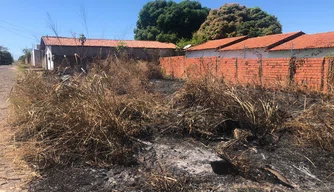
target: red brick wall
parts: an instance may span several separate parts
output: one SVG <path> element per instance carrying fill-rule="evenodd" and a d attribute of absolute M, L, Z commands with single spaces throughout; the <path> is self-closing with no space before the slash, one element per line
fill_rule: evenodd
<path fill-rule="evenodd" d="M 289 70 L 289 63 L 290 59 L 288 58 L 265 58 L 267 59 L 262 59 L 262 85 L 266 87 L 273 88 L 280 87 L 284 87 L 288 86 Z"/>
<path fill-rule="evenodd" d="M 239 84 L 247 85 L 248 84 L 260 85 L 260 66 L 261 60 L 255 59 L 238 59 L 238 67 L 237 71 L 238 75 L 238 79 L 237 79 Z"/>
<path fill-rule="evenodd" d="M 225 82 L 236 83 L 237 81 L 237 59 L 233 58 L 229 58 L 225 59 L 218 58 L 217 67 L 217 77 L 219 78 L 223 78 Z"/>
<path fill-rule="evenodd" d="M 259 85 L 270 88 L 280 88 L 288 86 L 291 86 L 295 88 L 308 90 L 327 91 L 328 90 L 328 73 L 329 63 L 328 59 L 316 58 L 298 59 L 292 60 L 289 58 L 276 58 L 254 59 L 228 58 L 207 57 L 203 58 L 186 58 L 182 55 L 177 57 L 168 57 L 160 59 L 160 63 L 163 70 L 167 76 L 172 76 L 176 78 L 199 78 L 208 75 L 213 75 L 223 79 L 227 82 L 236 84 L 237 83 L 243 85 Z"/>
<path fill-rule="evenodd" d="M 294 81 L 295 86 L 296 86 L 302 89 L 321 90 L 322 73 L 323 67 L 322 69 L 323 59 L 321 58 L 308 58 L 306 59 L 297 59 L 296 62 L 296 67 L 297 65 Z"/>

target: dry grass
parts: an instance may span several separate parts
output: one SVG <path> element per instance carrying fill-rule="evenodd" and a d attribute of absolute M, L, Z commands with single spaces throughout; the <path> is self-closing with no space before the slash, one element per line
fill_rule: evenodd
<path fill-rule="evenodd" d="M 329 151 L 334 152 L 334 120 L 333 116 L 334 112 L 334 104 L 331 102 L 324 102 L 322 103 L 317 103 L 313 105 L 307 109 L 297 118 L 291 122 L 287 123 L 287 126 L 293 127 L 297 136 L 297 140 L 300 144 L 318 146 L 325 150 Z"/>
<path fill-rule="evenodd" d="M 149 68 L 147 63 L 142 61 L 126 60 L 120 60 L 109 56 L 106 60 L 98 60 L 94 61 L 91 65 L 90 74 L 96 75 L 100 75 L 105 77 L 108 76 L 108 78 L 105 78 L 105 83 L 108 87 L 113 90 L 118 94 L 122 94 L 123 95 L 128 94 L 133 95 L 139 93 L 145 92 L 147 90 L 149 77 L 148 79 Z"/>
<path fill-rule="evenodd" d="M 177 192 L 175 191 L 182 192 L 194 191 L 194 186 L 192 186 L 192 179 L 188 176 L 184 175 L 180 176 L 180 175 L 173 174 L 161 168 L 157 169 L 151 170 L 149 172 L 145 174 L 146 186 L 149 189 L 153 191 L 166 192 Z"/>
<path fill-rule="evenodd" d="M 117 66 L 118 73 L 112 73 L 117 70 L 91 74 L 85 77 L 75 76 L 65 81 L 61 81 L 59 77 L 51 74 L 43 76 L 33 72 L 26 72 L 17 83 L 11 95 L 12 111 L 14 115 L 12 121 L 19 130 L 16 135 L 16 139 L 29 143 L 29 149 L 25 155 L 28 160 L 43 167 L 51 165 L 69 165 L 73 163 L 88 164 L 102 166 L 107 166 L 113 163 L 124 164 L 131 164 L 135 162 L 134 154 L 138 145 L 136 137 L 146 132 L 142 125 L 150 120 L 150 97 L 145 95 L 145 86 L 146 78 L 141 76 L 139 65 L 115 63 L 113 67 Z"/>
<path fill-rule="evenodd" d="M 234 138 L 238 140 L 246 140 L 250 137 L 260 141 L 264 140 L 279 128 L 284 127 L 287 115 L 282 106 L 282 100 L 275 97 L 275 93 L 259 88 L 233 87 L 210 76 L 189 80 L 182 89 L 174 95 L 169 96 L 173 101 L 166 102 L 161 99 L 162 103 L 155 102 L 152 98 L 156 98 L 149 91 L 149 77 L 153 77 L 158 68 L 150 66 L 143 62 L 127 61 L 109 58 L 105 60 L 97 60 L 87 75 L 79 74 L 64 80 L 52 73 L 39 74 L 35 72 L 25 72 L 15 86 L 10 99 L 12 104 L 12 122 L 19 130 L 16 135 L 18 139 L 27 143 L 26 158 L 31 161 L 43 167 L 51 165 L 68 165 L 75 163 L 105 166 L 115 163 L 128 165 L 136 162 L 135 154 L 140 144 L 137 138 L 152 133 L 146 127 L 153 127 L 160 128 L 161 132 L 193 136 L 208 139 L 223 136 L 232 136 L 235 130 L 242 130 L 250 134 L 246 137 Z M 301 140 L 315 142 L 325 149 L 333 150 L 333 122 L 331 116 L 333 112 L 333 105 L 329 103 L 313 106 L 295 121 L 296 129 Z M 156 177 L 156 182 L 162 182 L 160 177 Z M 232 142 L 240 144 L 237 140 Z"/>
<path fill-rule="evenodd" d="M 177 107 L 179 120 L 176 123 L 175 127 L 182 127 L 190 133 L 196 133 L 201 135 L 210 136 L 220 134 L 217 132 L 231 132 L 233 129 L 238 128 L 251 131 L 254 136 L 261 139 L 266 135 L 271 133 L 283 124 L 285 116 L 285 112 L 281 109 L 279 104 L 275 99 L 272 94 L 268 94 L 265 90 L 258 88 L 236 88 L 223 83 L 213 78 L 204 78 L 190 81 L 186 83 L 185 88 L 181 91 L 177 97 L 175 106 Z"/>

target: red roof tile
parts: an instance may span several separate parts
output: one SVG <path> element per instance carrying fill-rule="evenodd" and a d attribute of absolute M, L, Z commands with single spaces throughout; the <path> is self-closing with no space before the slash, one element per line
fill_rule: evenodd
<path fill-rule="evenodd" d="M 325 33 L 311 34 L 307 34 L 303 35 L 285 43 L 271 49 L 269 50 L 272 51 L 287 50 L 291 50 L 291 48 L 296 49 L 304 49 L 321 48 L 325 48 L 334 47 L 334 32 L 327 32 Z"/>
<path fill-rule="evenodd" d="M 218 51 L 220 51 L 241 50 L 247 48 L 247 49 L 262 48 L 270 49 L 272 47 L 278 44 L 282 43 L 291 39 L 299 36 L 305 33 L 301 32 L 294 32 L 282 34 L 271 35 L 259 37 L 252 38 L 246 39 L 246 40 L 232 45 L 221 49 Z"/>
<path fill-rule="evenodd" d="M 186 51 L 195 51 L 200 50 L 213 49 L 217 49 L 231 44 L 237 42 L 241 41 L 248 38 L 245 36 L 241 36 L 239 37 L 227 38 L 216 40 L 212 40 L 196 46 L 190 48 Z"/>
<path fill-rule="evenodd" d="M 87 39 L 85 43 L 84 42 L 84 46 L 97 47 L 115 47 L 123 43 L 128 47 L 131 48 L 151 48 L 156 49 L 154 48 L 161 49 L 175 49 L 176 47 L 174 44 L 170 43 L 164 43 L 155 41 L 151 41 L 129 40 L 117 40 L 97 39 Z M 78 38 L 56 37 L 44 36 L 43 35 L 42 40 L 46 46 L 81 46 L 81 42 Z"/>

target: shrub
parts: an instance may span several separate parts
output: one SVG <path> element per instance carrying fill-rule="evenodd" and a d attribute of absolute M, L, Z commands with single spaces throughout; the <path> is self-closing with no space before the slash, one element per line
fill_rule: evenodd
<path fill-rule="evenodd" d="M 185 87 L 181 92 L 177 100 L 177 106 L 182 108 L 192 108 L 190 113 L 183 113 L 179 115 L 184 123 L 183 126 L 189 133 L 195 132 L 209 136 L 213 135 L 217 135 L 217 130 L 219 130 L 231 132 L 231 129 L 238 128 L 252 131 L 253 135 L 260 139 L 271 133 L 280 126 L 282 125 L 286 116 L 282 109 L 280 109 L 278 102 L 275 101 L 273 95 L 260 88 L 238 88 L 232 87 L 213 78 L 192 80 L 186 83 Z"/>
<path fill-rule="evenodd" d="M 105 85 L 117 92 L 119 94 L 129 94 L 131 95 L 147 91 L 148 83 L 149 85 L 147 74 L 148 69 L 146 63 L 147 62 L 137 62 L 133 60 L 123 60 L 111 57 L 109 57 L 105 60 L 98 59 L 91 64 L 92 68 L 88 71 L 91 76 L 97 75 L 104 76 Z"/>
<path fill-rule="evenodd" d="M 26 156 L 29 161 L 36 162 L 42 167 L 56 164 L 61 165 L 68 165 L 72 163 L 87 164 L 105 166 L 115 163 L 128 165 L 137 161 L 134 157 L 138 143 L 136 138 L 146 132 L 142 125 L 150 120 L 150 101 L 141 88 L 146 79 L 140 75 L 143 74 L 137 66 L 129 66 L 114 63 L 118 68 L 118 72 L 110 71 L 95 73 L 85 77 L 75 76 L 63 81 L 60 77 L 51 74 L 39 75 L 34 72 L 26 72 L 18 81 L 14 88 L 10 98 L 14 115 L 12 121 L 17 128 L 16 138 L 29 144 L 33 150 L 28 150 Z M 126 91 L 120 95 L 120 89 Z"/>
<path fill-rule="evenodd" d="M 334 111 L 334 104 L 331 102 L 324 102 L 322 103 L 318 103 L 314 104 L 302 113 L 301 115 L 291 122 L 288 122 L 287 125 L 293 127 L 297 137 L 296 141 L 300 144 L 307 145 L 313 145 L 318 146 L 325 150 L 329 151 L 334 152 L 334 121 L 333 117 Z"/>

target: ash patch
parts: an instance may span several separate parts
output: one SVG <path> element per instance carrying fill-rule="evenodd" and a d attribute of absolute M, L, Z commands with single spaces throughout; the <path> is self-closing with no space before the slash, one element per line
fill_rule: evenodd
<path fill-rule="evenodd" d="M 101 191 L 101 192 L 106 190 L 106 184 L 108 180 L 108 171 L 105 169 L 83 168 L 62 168 L 58 169 L 54 168 L 49 170 L 48 170 L 42 174 L 42 178 L 40 179 L 37 178 L 30 183 L 29 192 L 49 192 L 68 191 L 79 192 Z"/>

